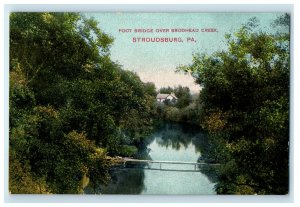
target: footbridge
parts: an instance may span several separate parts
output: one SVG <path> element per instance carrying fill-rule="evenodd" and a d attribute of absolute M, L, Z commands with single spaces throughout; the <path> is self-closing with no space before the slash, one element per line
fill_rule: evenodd
<path fill-rule="evenodd" d="M 151 160 L 137 159 L 129 158 L 125 158 L 127 157 L 123 158 L 122 159 L 123 165 L 125 168 L 127 162 L 128 163 L 143 163 L 147 164 L 158 163 L 160 167 L 161 170 L 162 168 L 162 164 L 175 164 L 190 165 L 194 166 L 195 171 L 198 168 L 196 167 L 208 165 L 211 166 L 219 166 L 222 164 L 214 163 L 197 162 L 193 162 L 177 161 L 169 161 Z"/>

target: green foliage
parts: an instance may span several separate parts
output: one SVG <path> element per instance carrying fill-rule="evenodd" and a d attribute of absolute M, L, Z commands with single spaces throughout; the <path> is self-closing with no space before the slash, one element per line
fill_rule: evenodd
<path fill-rule="evenodd" d="M 135 146 L 132 146 L 125 145 L 121 146 L 119 154 L 122 156 L 126 157 L 130 157 L 136 154 L 138 150 Z"/>
<path fill-rule="evenodd" d="M 165 100 L 163 104 L 158 102 L 156 103 L 155 107 L 155 111 L 158 118 L 162 120 L 177 122 L 188 123 L 192 124 L 199 125 L 199 112 L 200 114 L 199 108 L 201 108 L 200 104 L 198 102 L 197 98 L 193 98 L 188 87 L 184 87 L 180 85 L 177 87 L 172 88 L 170 87 L 164 88 L 164 87 L 159 90 L 160 94 L 161 93 L 169 94 L 174 93 L 177 98 L 178 98 L 176 102 L 170 102 L 169 100 Z"/>
<path fill-rule="evenodd" d="M 277 33 L 268 33 L 256 30 L 257 22 L 254 17 L 237 32 L 233 35 L 226 35 L 228 48 L 226 51 L 216 52 L 210 55 L 202 54 L 195 54 L 191 65 L 179 67 L 179 70 L 191 73 L 203 88 L 200 94 L 200 102 L 202 106 L 202 115 L 201 124 L 209 133 L 212 147 L 207 153 L 209 158 L 225 164 L 218 171 L 219 181 L 216 187 L 217 192 L 221 194 L 287 194 L 289 189 L 289 180 L 288 176 L 289 170 L 289 82 L 289 34 L 285 32 Z M 285 15 L 274 21 L 277 26 L 287 25 L 289 15 Z"/>
<path fill-rule="evenodd" d="M 31 171 L 30 166 L 28 162 L 22 163 L 17 159 L 10 156 L 9 180 L 9 190 L 11 193 L 18 194 L 30 193 L 31 194 L 46 194 L 50 193 L 47 185 L 44 179 L 33 175 Z"/>
<path fill-rule="evenodd" d="M 174 92 L 176 96 L 178 99 L 177 104 L 176 102 L 176 107 L 180 109 L 181 109 L 188 106 L 192 101 L 192 97 L 190 93 L 190 91 L 188 87 L 183 87 L 179 85 L 178 87 L 174 88 Z"/>
<path fill-rule="evenodd" d="M 151 82 L 146 82 L 148 83 L 144 83 L 145 91 L 145 93 L 149 94 L 150 96 L 154 96 L 154 98 L 157 94 L 155 84 Z"/>
<path fill-rule="evenodd" d="M 180 119 L 179 109 L 175 107 L 169 106 L 171 107 L 167 107 L 165 113 L 165 119 L 167 120 L 171 120 L 176 122 L 177 120 L 177 123 Z"/>
<path fill-rule="evenodd" d="M 169 94 L 175 91 L 174 90 L 174 89 L 169 86 L 170 87 L 163 87 L 159 89 L 159 93 L 165 94 Z"/>
<path fill-rule="evenodd" d="M 109 176 L 108 172 L 110 165 L 106 158 L 107 154 L 112 155 L 124 154 L 133 155 L 136 151 L 135 145 L 139 144 L 144 134 L 151 129 L 156 91 L 154 85 L 150 83 L 144 84 L 135 73 L 123 70 L 121 66 L 111 61 L 109 54 L 109 49 L 113 39 L 102 31 L 95 20 L 86 18 L 77 13 L 10 13 L 10 180 L 10 192 L 15 193 L 81 193 L 86 182 L 89 177 L 93 184 L 107 183 Z M 19 168 L 15 173 L 12 168 Z"/>

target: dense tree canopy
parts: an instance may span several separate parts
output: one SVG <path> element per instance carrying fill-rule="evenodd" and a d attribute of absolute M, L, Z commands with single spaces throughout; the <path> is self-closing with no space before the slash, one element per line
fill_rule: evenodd
<path fill-rule="evenodd" d="M 280 28 L 275 30 L 284 32 L 264 32 L 257 29 L 257 20 L 253 18 L 237 32 L 233 35 L 226 35 L 228 48 L 224 51 L 216 52 L 210 55 L 204 54 L 196 54 L 193 58 L 193 63 L 189 65 L 180 67 L 179 70 L 191 73 L 203 88 L 200 94 L 200 98 L 203 114 L 199 123 L 208 131 L 213 147 L 208 157 L 224 164 L 219 173 L 219 182 L 216 187 L 217 192 L 221 194 L 285 194 L 289 192 L 289 78 L 290 61 L 289 32 Z M 274 27 L 289 27 L 289 15 L 284 15 L 275 21 Z"/>
<path fill-rule="evenodd" d="M 153 85 L 143 83 L 135 73 L 123 70 L 121 66 L 110 60 L 109 49 L 113 39 L 102 31 L 95 20 L 86 18 L 76 13 L 11 13 L 10 18 L 10 162 L 10 192 L 15 193 L 77 193 L 82 191 L 82 178 L 88 176 L 93 183 L 106 183 L 109 177 L 108 170 L 110 163 L 107 159 L 107 155 L 120 155 L 129 156 L 136 152 L 136 146 L 147 131 L 151 128 L 153 105 L 155 98 L 153 94 Z"/>

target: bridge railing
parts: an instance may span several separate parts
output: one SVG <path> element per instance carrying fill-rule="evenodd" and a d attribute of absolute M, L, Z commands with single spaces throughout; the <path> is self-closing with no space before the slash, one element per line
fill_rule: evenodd
<path fill-rule="evenodd" d="M 222 164 L 214 163 L 207 163 L 195 162 L 177 161 L 167 161 L 149 160 L 144 160 L 129 158 L 123 158 L 123 166 L 125 167 L 127 162 L 134 163 L 148 163 L 146 164 L 155 163 L 159 163 L 160 169 L 162 169 L 162 164 L 179 164 L 190 165 L 194 165 L 194 169 L 196 170 L 198 166 L 208 165 L 211 166 L 218 166 Z"/>

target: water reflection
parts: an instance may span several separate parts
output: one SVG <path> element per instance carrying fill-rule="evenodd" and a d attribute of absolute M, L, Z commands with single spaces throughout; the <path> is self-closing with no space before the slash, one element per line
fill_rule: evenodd
<path fill-rule="evenodd" d="M 103 186 L 102 189 L 102 193 L 105 194 L 110 194 L 112 193 L 117 194 L 139 194 L 143 191 L 144 187 L 144 182 L 145 174 L 143 170 L 136 168 L 137 169 L 132 168 L 132 169 L 128 168 L 124 168 L 113 172 L 112 178 L 112 182 L 107 186 Z"/>
<path fill-rule="evenodd" d="M 172 149 L 179 150 L 183 147 L 186 149 L 191 143 L 195 146 L 197 152 L 201 152 L 207 145 L 207 138 L 203 132 L 199 131 L 199 129 L 194 127 L 190 125 L 182 125 L 171 123 L 167 123 L 165 124 L 160 126 L 153 135 L 155 137 L 158 144 L 159 145 L 166 148 L 171 147 Z"/>
<path fill-rule="evenodd" d="M 204 174 L 199 171 L 195 171 L 195 165 L 169 164 L 163 164 L 161 167 L 159 163 L 145 164 L 136 164 L 128 163 L 126 168 L 119 168 L 113 169 L 111 173 L 112 179 L 110 183 L 106 186 L 98 186 L 97 190 L 104 194 L 215 194 L 214 187 L 214 183 Z M 189 126 L 180 126 L 182 125 L 168 123 L 160 126 L 156 129 L 154 133 L 145 140 L 144 147 L 138 154 L 136 158 L 141 159 L 168 161 L 176 161 L 197 162 L 198 158 L 201 157 L 201 153 L 206 145 L 207 141 L 205 135 L 200 131 Z M 85 193 L 93 193 L 92 189 L 88 187 L 85 191 Z"/>

